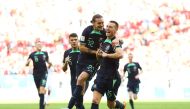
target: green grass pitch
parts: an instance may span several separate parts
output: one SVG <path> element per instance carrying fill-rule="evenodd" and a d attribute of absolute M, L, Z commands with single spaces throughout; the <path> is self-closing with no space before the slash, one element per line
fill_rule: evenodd
<path fill-rule="evenodd" d="M 135 109 L 190 109 L 190 102 L 135 102 Z M 0 109 L 39 109 L 38 106 L 38 104 L 0 104 Z M 60 109 L 65 107 L 68 105 L 65 103 L 51 103 L 53 104 L 49 104 L 46 108 L 47 109 Z M 101 103 L 99 107 L 99 109 L 108 109 L 106 103 Z M 85 107 L 86 109 L 90 109 L 91 104 L 89 103 L 85 103 Z M 129 103 L 127 103 L 127 109 L 131 109 L 129 105 Z"/>

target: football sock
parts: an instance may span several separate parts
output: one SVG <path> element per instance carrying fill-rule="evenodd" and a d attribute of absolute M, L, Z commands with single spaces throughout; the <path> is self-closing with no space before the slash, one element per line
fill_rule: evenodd
<path fill-rule="evenodd" d="M 73 95 L 70 100 L 68 106 L 69 109 L 72 109 L 75 104 L 76 100 L 77 102 L 81 94 L 82 90 L 82 86 L 78 85 L 77 85 Z"/>
<path fill-rule="evenodd" d="M 129 102 L 132 109 L 134 109 L 134 104 L 132 99 L 129 99 Z"/>
<path fill-rule="evenodd" d="M 76 101 L 76 105 L 77 109 L 84 109 L 83 102 L 83 97 L 82 93 L 79 97 L 78 95 L 78 99 Z"/>
<path fill-rule="evenodd" d="M 92 103 L 91 108 L 92 109 L 99 109 L 99 105 L 94 103 Z"/>
<path fill-rule="evenodd" d="M 120 109 L 124 109 L 124 105 L 122 103 L 117 100 L 116 99 L 116 103 L 115 108 Z"/>
<path fill-rule="evenodd" d="M 40 109 L 45 109 L 44 102 L 44 94 L 39 94 L 40 99 L 40 103 L 39 106 L 40 104 Z"/>

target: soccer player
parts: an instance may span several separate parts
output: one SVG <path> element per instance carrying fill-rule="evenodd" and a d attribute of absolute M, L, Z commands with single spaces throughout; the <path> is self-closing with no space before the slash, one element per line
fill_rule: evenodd
<path fill-rule="evenodd" d="M 68 64 L 70 68 L 71 82 L 70 80 L 71 87 L 71 91 L 72 95 L 73 95 L 75 87 L 76 87 L 76 66 L 78 58 L 79 52 L 80 54 L 79 46 L 78 37 L 76 33 L 71 33 L 69 36 L 69 43 L 71 46 L 72 47 L 64 52 L 63 62 L 63 66 L 62 68 L 65 73 L 67 70 Z"/>
<path fill-rule="evenodd" d="M 68 108 L 71 109 L 74 105 L 75 103 L 75 101 L 78 108 L 79 109 L 84 109 L 83 102 L 83 97 L 85 90 L 86 88 L 87 90 L 86 83 L 88 83 L 95 74 L 97 70 L 98 66 L 99 68 L 98 62 L 96 58 L 96 52 L 100 45 L 102 41 L 106 39 L 105 31 L 103 27 L 104 27 L 104 22 L 103 17 L 99 14 L 97 14 L 93 16 L 91 22 L 93 24 L 87 27 L 83 30 L 82 35 L 80 39 L 80 46 L 79 46 L 81 53 L 79 54 L 77 66 L 77 83 L 76 88 L 73 95 L 70 100 L 68 104 Z"/>
<path fill-rule="evenodd" d="M 140 82 L 139 75 L 143 72 L 141 67 L 139 63 L 137 62 L 133 62 L 133 54 L 131 53 L 128 54 L 128 58 L 129 62 L 124 66 L 124 74 L 127 70 L 128 74 L 128 81 L 127 86 L 129 97 L 129 101 L 131 108 L 132 109 L 134 109 L 134 105 L 133 100 L 136 100 L 137 99 L 137 95 L 139 91 L 139 84 Z"/>
<path fill-rule="evenodd" d="M 107 26 L 106 30 L 106 34 L 107 38 L 102 44 L 100 48 L 97 52 L 97 57 L 100 63 L 100 68 L 97 73 L 96 80 L 95 78 L 94 84 L 92 88 L 93 94 L 93 98 L 92 102 L 91 109 L 99 109 L 99 104 L 103 95 L 106 94 L 107 98 L 107 104 L 110 109 L 125 109 L 125 104 L 122 103 L 117 100 L 116 99 L 118 89 L 121 83 L 121 79 L 120 75 L 118 71 L 119 65 L 119 61 L 123 56 L 123 51 L 121 47 L 120 41 L 117 37 L 116 39 L 116 33 L 118 29 L 119 24 L 115 21 L 110 21 Z"/>
<path fill-rule="evenodd" d="M 47 52 L 45 51 L 40 50 L 42 49 L 42 45 L 40 41 L 38 41 L 35 43 L 36 51 L 32 52 L 29 56 L 26 63 L 26 66 L 30 66 L 29 65 L 32 60 L 33 64 L 33 75 L 35 84 L 38 91 L 38 94 L 40 98 L 39 105 L 40 109 L 45 109 L 44 96 L 44 95 L 46 92 L 45 88 L 46 84 L 48 71 L 47 67 L 51 67 L 52 64 L 51 63 L 49 60 L 49 57 Z M 46 65 L 47 63 L 48 65 L 48 66 Z"/>

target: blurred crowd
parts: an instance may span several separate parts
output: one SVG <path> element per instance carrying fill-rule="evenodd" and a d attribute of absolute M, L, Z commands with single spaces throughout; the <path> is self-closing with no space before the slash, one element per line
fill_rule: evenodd
<path fill-rule="evenodd" d="M 68 34 L 75 31 L 80 37 L 81 32 L 86 26 L 90 24 L 90 20 L 92 15 L 99 13 L 103 15 L 105 19 L 105 23 L 111 19 L 119 21 L 120 26 L 118 36 L 124 40 L 123 48 L 126 52 L 133 52 L 136 60 L 140 62 L 144 69 L 144 71 L 151 72 L 165 73 L 168 72 L 185 73 L 190 71 L 190 14 L 189 1 L 185 0 L 181 0 L 173 2 L 173 0 L 162 0 L 158 1 L 140 0 L 116 0 L 118 1 L 110 0 L 69 0 L 18 0 L 14 1 L 12 0 L 8 0 L 4 1 L 0 0 L 0 75 L 6 75 L 13 74 L 26 75 L 29 73 L 27 68 L 24 66 L 29 54 L 34 50 L 34 42 L 40 39 L 43 43 L 44 47 L 43 49 L 48 51 L 50 56 L 50 61 L 52 61 L 56 72 L 61 72 L 61 65 L 63 57 L 63 52 L 69 47 L 68 40 Z M 121 65 L 125 64 L 128 58 L 124 58 Z"/>

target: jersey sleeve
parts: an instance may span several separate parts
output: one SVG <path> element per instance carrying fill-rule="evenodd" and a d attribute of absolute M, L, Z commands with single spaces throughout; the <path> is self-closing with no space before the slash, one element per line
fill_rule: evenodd
<path fill-rule="evenodd" d="M 86 42 L 87 38 L 86 38 L 89 34 L 88 35 L 89 31 L 88 33 L 88 27 L 84 29 L 80 38 L 80 44 L 86 44 Z"/>
<path fill-rule="evenodd" d="M 32 59 L 33 55 L 33 53 L 31 53 L 28 58 L 28 59 Z"/>
<path fill-rule="evenodd" d="M 46 56 L 46 62 L 50 61 L 49 60 L 49 56 L 47 52 L 44 52 Z"/>
<path fill-rule="evenodd" d="M 63 63 L 65 63 L 65 60 L 68 55 L 67 51 L 65 51 L 63 57 Z"/>
<path fill-rule="evenodd" d="M 121 47 L 120 43 L 118 39 L 114 39 L 112 42 L 112 46 L 114 49 L 115 50 L 117 48 L 121 48 Z"/>
<path fill-rule="evenodd" d="M 124 70 L 124 74 L 127 70 L 127 63 L 124 67 L 123 72 Z"/>
<path fill-rule="evenodd" d="M 139 63 L 137 63 L 137 67 L 141 70 L 142 70 L 142 68 Z"/>

